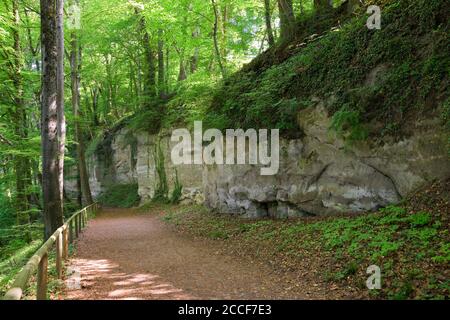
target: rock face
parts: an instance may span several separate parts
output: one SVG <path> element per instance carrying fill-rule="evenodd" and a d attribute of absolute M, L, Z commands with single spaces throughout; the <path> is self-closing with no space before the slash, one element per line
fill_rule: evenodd
<path fill-rule="evenodd" d="M 174 187 L 177 175 L 183 186 L 181 202 L 187 204 L 200 204 L 204 202 L 202 183 L 202 166 L 184 165 L 174 166 L 171 162 L 171 151 L 174 144 L 170 140 L 170 136 L 162 134 L 158 136 L 145 133 L 140 133 L 133 135 L 125 128 L 115 133 L 111 140 L 106 143 L 92 156 L 88 158 L 88 167 L 90 174 L 90 185 L 93 196 L 97 197 L 110 186 L 117 184 L 124 184 L 137 183 L 139 195 L 142 203 L 149 201 L 154 195 L 157 187 L 158 177 L 155 159 L 157 149 L 159 144 L 163 155 L 165 171 L 170 194 Z M 66 192 L 75 198 L 77 194 L 76 175 L 76 168 L 71 168 L 70 175 L 66 174 Z"/>
<path fill-rule="evenodd" d="M 368 211 L 399 202 L 403 197 L 423 183 L 432 179 L 445 177 L 450 174 L 450 164 L 443 134 L 435 132 L 438 125 L 424 124 L 417 134 L 408 139 L 379 147 L 370 147 L 363 143 L 348 146 L 329 129 L 330 121 L 320 103 L 317 107 L 304 110 L 299 114 L 298 121 L 305 134 L 304 138 L 297 140 L 282 141 L 280 153 L 280 170 L 276 176 L 260 176 L 257 166 L 217 166 L 205 168 L 203 181 L 206 201 L 206 205 L 219 212 L 238 215 L 250 218 L 269 217 L 281 218 L 311 215 L 327 215 L 345 212 L 357 212 Z"/>
<path fill-rule="evenodd" d="M 171 142 L 169 133 L 163 133 L 158 136 L 141 133 L 137 135 L 138 142 L 137 161 L 136 171 L 137 173 L 137 180 L 139 187 L 139 194 L 141 198 L 141 202 L 145 202 L 150 200 L 154 196 L 158 179 L 155 157 L 157 153 L 158 140 L 164 160 L 164 164 L 169 190 L 173 190 L 177 176 L 183 187 L 181 198 L 182 203 L 195 203 L 199 204 L 204 202 L 202 186 L 202 167 L 194 165 L 173 165 L 171 161 L 171 153 L 172 147 L 176 144 Z"/>
<path fill-rule="evenodd" d="M 320 101 L 317 106 L 300 111 L 297 121 L 304 132 L 304 138 L 293 140 L 281 140 L 280 145 L 280 169 L 276 176 L 261 176 L 259 165 L 186 165 L 174 166 L 171 162 L 171 151 L 174 144 L 170 140 L 170 133 L 162 133 L 158 136 L 145 133 L 131 135 L 125 127 L 114 135 L 106 151 L 89 158 L 90 184 L 95 197 L 111 184 L 137 183 L 142 204 L 154 197 L 158 179 L 155 157 L 161 149 L 169 189 L 173 190 L 177 176 L 183 187 L 181 203 L 203 203 L 215 211 L 250 218 L 271 217 L 280 218 L 368 211 L 396 203 L 424 182 L 450 175 L 450 164 L 444 136 L 438 123 L 419 123 L 415 129 L 416 134 L 405 140 L 377 146 L 360 143 L 349 145 L 329 129 L 331 123 Z M 73 182 L 68 188 L 73 188 Z"/>

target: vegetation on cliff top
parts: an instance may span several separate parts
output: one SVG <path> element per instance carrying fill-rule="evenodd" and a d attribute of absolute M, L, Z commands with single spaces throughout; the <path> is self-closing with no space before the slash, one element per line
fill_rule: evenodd
<path fill-rule="evenodd" d="M 382 30 L 369 30 L 366 26 L 367 14 L 362 9 L 349 16 L 341 7 L 321 15 L 311 10 L 299 18 L 295 35 L 292 40 L 280 42 L 259 55 L 239 71 L 230 75 L 223 81 L 204 81 L 205 74 L 195 74 L 179 87 L 176 95 L 168 101 L 160 100 L 154 103 L 164 106 L 138 113 L 129 119 L 128 127 L 136 131 L 144 130 L 155 134 L 161 128 L 192 125 L 193 120 L 203 120 L 206 128 L 279 128 L 285 137 L 298 137 L 303 134 L 297 123 L 297 113 L 302 109 L 316 104 L 318 99 L 322 100 L 329 115 L 334 117 L 331 128 L 343 134 L 350 140 L 364 139 L 370 136 L 399 136 L 410 135 L 414 130 L 414 125 L 419 119 L 444 116 L 444 106 L 449 97 L 448 85 L 450 65 L 448 50 L 449 14 L 444 0 L 388 0 L 371 2 L 382 6 Z"/>
<path fill-rule="evenodd" d="M 367 16 L 362 14 L 343 22 L 333 24 L 337 28 L 327 32 L 323 37 L 304 46 L 305 38 L 298 39 L 281 49 L 275 47 L 270 49 L 234 75 L 227 79 L 216 95 L 210 108 L 207 117 L 214 126 L 222 128 L 233 127 L 258 128 L 267 127 L 284 129 L 286 135 L 297 136 L 299 129 L 296 120 L 296 114 L 300 109 L 313 105 L 314 96 L 322 99 L 329 114 L 334 116 L 336 130 L 349 129 L 351 139 L 363 138 L 369 135 L 394 135 L 411 133 L 414 121 L 435 115 L 437 110 L 449 96 L 448 86 L 450 65 L 448 53 L 449 12 L 445 0 L 394 1 L 384 1 L 381 30 L 369 30 L 365 24 Z M 314 15 L 304 19 L 315 19 Z M 325 20 L 328 25 L 330 20 Z"/>

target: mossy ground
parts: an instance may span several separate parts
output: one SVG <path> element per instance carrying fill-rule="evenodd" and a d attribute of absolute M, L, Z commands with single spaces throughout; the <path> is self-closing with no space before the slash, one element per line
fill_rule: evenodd
<path fill-rule="evenodd" d="M 246 221 L 227 216 L 212 214 L 202 207 L 174 207 L 164 206 L 159 209 L 165 212 L 164 221 L 176 226 L 179 230 L 195 236 L 213 239 L 224 242 L 230 250 L 239 255 L 252 255 L 264 259 L 275 267 L 302 272 L 298 267 L 304 268 L 306 263 L 311 269 L 306 271 L 315 273 L 325 280 L 339 286 L 350 286 L 356 288 L 362 298 L 399 299 L 445 299 L 450 297 L 450 276 L 449 272 L 450 252 L 449 220 L 450 204 L 448 197 L 450 189 L 450 180 L 438 182 L 422 190 L 399 206 L 391 206 L 374 213 L 370 213 L 359 216 L 350 216 L 278 221 L 274 220 Z M 382 289 L 369 291 L 366 287 L 367 267 L 374 264 L 380 267 L 382 272 Z"/>

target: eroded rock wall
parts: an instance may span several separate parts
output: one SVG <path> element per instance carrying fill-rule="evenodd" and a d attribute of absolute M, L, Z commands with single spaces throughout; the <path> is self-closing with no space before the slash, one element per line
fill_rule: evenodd
<path fill-rule="evenodd" d="M 170 192 L 174 187 L 176 175 L 183 186 L 182 203 L 203 203 L 215 211 L 251 218 L 268 217 L 280 218 L 368 211 L 396 203 L 424 182 L 450 175 L 450 164 L 444 134 L 439 123 L 428 120 L 418 124 L 414 135 L 401 141 L 376 146 L 361 142 L 348 145 L 330 129 L 330 121 L 321 102 L 316 106 L 301 111 L 298 116 L 298 122 L 305 134 L 301 139 L 281 140 L 279 173 L 274 176 L 260 176 L 260 165 L 186 165 L 174 166 L 171 161 L 171 151 L 174 144 L 170 140 L 170 132 L 153 135 L 144 132 L 132 134 L 125 128 L 116 132 L 107 149 L 89 158 L 90 183 L 93 195 L 97 196 L 111 184 L 137 183 L 142 204 L 154 197 L 158 178 L 155 157 L 159 143 L 163 156 L 166 175 Z M 75 188 L 73 181 L 68 188 Z"/>
<path fill-rule="evenodd" d="M 426 181 L 445 177 L 450 174 L 450 165 L 444 135 L 439 129 L 439 122 L 418 124 L 417 134 L 402 141 L 381 146 L 370 146 L 365 143 L 347 144 L 333 132 L 329 130 L 331 122 L 320 102 L 317 107 L 304 110 L 298 116 L 299 125 L 304 130 L 305 136 L 301 139 L 281 142 L 279 173 L 275 176 L 260 176 L 258 167 L 231 165 L 205 167 L 203 184 L 207 206 L 219 212 L 233 214 L 251 218 L 256 218 L 269 216 L 278 218 L 368 211 L 399 202 L 402 198 Z"/>
<path fill-rule="evenodd" d="M 170 139 L 170 133 L 162 133 L 159 135 L 151 135 L 144 133 L 140 133 L 136 135 L 138 140 L 137 167 L 137 179 L 139 186 L 139 194 L 143 203 L 150 200 L 154 196 L 158 179 L 155 157 L 157 154 L 158 143 L 160 145 L 164 160 L 164 165 L 170 194 L 174 188 L 177 175 L 183 187 L 181 199 L 182 203 L 195 203 L 199 204 L 204 202 L 202 183 L 202 166 L 192 165 L 173 165 L 171 158 L 171 151 L 174 144 Z"/>

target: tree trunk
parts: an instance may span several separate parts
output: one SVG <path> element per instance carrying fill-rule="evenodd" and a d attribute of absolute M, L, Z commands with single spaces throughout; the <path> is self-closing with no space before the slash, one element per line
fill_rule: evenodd
<path fill-rule="evenodd" d="M 278 0 L 279 13 L 280 19 L 280 36 L 283 42 L 290 39 L 295 35 L 295 18 L 293 8 L 292 0 Z"/>
<path fill-rule="evenodd" d="M 332 0 L 314 0 L 314 7 L 316 11 L 320 13 L 325 12 L 331 9 L 332 7 Z"/>
<path fill-rule="evenodd" d="M 93 125 L 96 127 L 100 125 L 100 123 L 97 111 L 98 109 L 98 100 L 99 90 L 97 86 L 95 85 L 92 89 L 92 87 L 89 89 L 92 101 L 91 108 L 92 117 Z M 84 90 L 87 92 L 87 89 L 85 85 L 83 85 Z"/>
<path fill-rule="evenodd" d="M 38 48 L 39 43 L 38 43 L 35 48 L 33 45 L 31 31 L 30 22 L 28 14 L 29 10 L 25 7 L 24 11 L 27 27 L 26 25 L 28 40 L 28 44 L 31 55 L 32 53 L 31 64 L 31 68 L 35 67 L 37 72 L 40 72 L 40 60 L 38 56 L 38 52 L 39 46 Z"/>
<path fill-rule="evenodd" d="M 19 30 L 20 26 L 19 5 L 19 0 L 13 0 L 13 24 L 14 56 L 13 63 L 12 80 L 14 87 L 14 103 L 15 107 L 13 116 L 14 122 L 14 131 L 17 138 L 23 141 L 27 138 L 27 130 L 26 111 L 24 106 L 23 93 L 23 83 L 22 74 L 23 60 L 20 35 Z M 14 167 L 16 175 L 16 209 L 17 215 L 16 224 L 24 224 L 29 222 L 28 209 L 29 211 L 29 205 L 27 193 L 28 186 L 30 185 L 30 166 L 29 159 L 22 155 L 14 155 Z"/>
<path fill-rule="evenodd" d="M 142 38 L 142 45 L 144 49 L 145 60 L 146 66 L 144 85 L 144 91 L 145 99 L 147 100 L 156 96 L 156 73 L 155 60 L 154 53 L 151 47 L 150 38 L 149 34 L 146 28 L 146 21 L 144 16 L 140 16 L 140 31 Z M 135 12 L 138 16 L 140 14 L 137 8 Z"/>
<path fill-rule="evenodd" d="M 222 13 L 220 19 L 219 17 L 219 21 L 221 25 L 221 47 L 220 45 L 221 50 L 222 64 L 223 62 L 226 66 L 227 54 L 228 56 L 227 47 L 228 39 L 227 28 L 228 24 L 229 10 L 230 10 L 229 5 L 227 2 L 223 2 L 222 5 Z"/>
<path fill-rule="evenodd" d="M 42 105 L 41 109 L 42 151 L 42 181 L 44 210 L 43 211 L 45 227 L 45 239 L 49 238 L 63 223 L 63 208 L 61 196 L 63 192 L 59 182 L 59 156 L 58 123 L 57 90 L 57 75 L 58 55 L 56 13 L 56 0 L 41 0 L 41 28 L 42 36 L 41 41 L 43 70 L 42 75 Z"/>
<path fill-rule="evenodd" d="M 275 40 L 273 32 L 272 23 L 271 11 L 270 4 L 270 0 L 264 0 L 265 6 L 265 20 L 267 33 L 269 46 L 273 46 L 275 44 Z"/>
<path fill-rule="evenodd" d="M 168 93 L 170 92 L 170 85 L 169 81 L 170 77 L 170 50 L 169 46 L 166 46 L 165 65 L 166 63 L 165 70 L 166 73 L 165 78 L 165 86 Z"/>
<path fill-rule="evenodd" d="M 193 55 L 191 56 L 190 63 L 190 70 L 191 74 L 193 74 L 197 71 L 198 67 L 199 53 L 199 48 L 197 47 L 195 47 Z M 194 32 L 192 33 L 192 37 L 194 40 L 198 38 L 200 35 L 200 28 L 197 26 L 196 25 Z"/>
<path fill-rule="evenodd" d="M 218 12 L 215 0 L 211 0 L 214 12 L 214 19 L 213 36 L 215 53 L 219 68 L 223 78 L 225 77 L 225 70 L 223 65 L 220 51 L 218 43 Z"/>
<path fill-rule="evenodd" d="M 89 177 L 86 164 L 84 143 L 82 130 L 80 124 L 80 111 L 79 113 L 80 101 L 79 85 L 80 83 L 80 62 L 81 50 L 78 50 L 78 44 L 76 32 L 74 30 L 71 34 L 71 51 L 70 55 L 71 65 L 71 78 L 72 100 L 72 104 L 75 122 L 75 139 L 77 143 L 77 162 L 82 196 L 86 205 L 91 205 L 93 202 L 92 196 L 89 184 Z"/>
<path fill-rule="evenodd" d="M 187 75 L 184 61 L 182 57 L 180 57 L 179 73 L 178 77 L 178 81 L 183 81 L 187 79 Z"/>
<path fill-rule="evenodd" d="M 83 207 L 83 194 L 81 185 L 80 172 L 78 169 L 77 180 L 77 192 L 78 190 L 77 197 L 77 203 L 80 208 Z"/>
<path fill-rule="evenodd" d="M 57 119 L 59 151 L 58 158 L 58 170 L 60 190 L 61 206 L 63 211 L 63 206 L 64 196 L 63 192 L 64 186 L 64 159 L 66 135 L 66 124 L 64 110 L 64 0 L 57 0 Z"/>
<path fill-rule="evenodd" d="M 159 28 L 158 33 L 158 82 L 159 94 L 162 99 L 166 94 L 165 83 L 165 74 L 164 53 L 164 49 L 163 30 Z"/>

